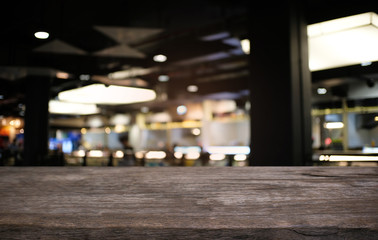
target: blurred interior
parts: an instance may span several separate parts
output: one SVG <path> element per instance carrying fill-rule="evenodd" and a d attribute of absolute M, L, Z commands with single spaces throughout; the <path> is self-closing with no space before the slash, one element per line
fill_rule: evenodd
<path fill-rule="evenodd" d="M 264 102 L 252 103 L 250 81 L 254 81 L 250 58 L 254 53 L 254 41 L 250 31 L 250 1 L 156 1 L 147 3 L 143 1 L 122 1 L 90 2 L 57 0 L 53 1 L 32 1 L 24 4 L 10 3 L 1 39 L 0 74 L 0 135 L 1 165 L 11 166 L 34 165 L 95 166 L 121 166 L 126 152 L 120 140 L 121 136 L 127 136 L 134 155 L 134 166 L 250 166 L 254 163 L 251 123 L 255 114 L 250 104 L 264 104 Z M 297 165 L 378 166 L 378 16 L 374 4 L 358 1 L 335 1 L 335 6 L 328 6 L 329 1 L 306 0 L 302 9 L 307 25 L 309 69 L 311 75 L 310 98 L 311 158 Z M 268 135 L 271 151 L 286 142 Z M 32 162 L 24 160 L 34 148 L 38 159 Z M 281 107 L 279 98 L 274 106 L 265 110 L 274 114 Z M 277 114 L 276 122 L 288 117 Z M 26 134 L 29 134 L 28 147 L 24 146 Z"/>

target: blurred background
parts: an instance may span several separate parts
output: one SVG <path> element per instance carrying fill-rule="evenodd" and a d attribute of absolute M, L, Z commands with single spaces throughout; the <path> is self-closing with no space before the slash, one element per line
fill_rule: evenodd
<path fill-rule="evenodd" d="M 311 0 L 274 4 L 238 0 L 230 1 L 104 1 L 46 1 L 17 1 L 3 7 L 0 52 L 0 165 L 12 166 L 48 165 L 71 166 L 239 166 L 262 165 L 309 165 L 376 166 L 378 161 L 378 28 L 377 4 L 372 1 L 319 1 Z"/>

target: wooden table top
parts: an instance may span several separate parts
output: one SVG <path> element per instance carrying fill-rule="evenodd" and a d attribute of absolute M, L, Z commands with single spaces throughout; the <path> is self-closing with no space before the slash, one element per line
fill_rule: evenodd
<path fill-rule="evenodd" d="M 378 239 L 378 168 L 340 167 L 160 167 L 153 168 L 134 167 L 1 167 L 0 171 L 0 239 Z"/>

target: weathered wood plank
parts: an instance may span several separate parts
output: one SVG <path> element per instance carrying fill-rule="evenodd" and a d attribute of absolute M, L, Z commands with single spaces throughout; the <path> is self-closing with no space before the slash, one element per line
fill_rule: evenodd
<path fill-rule="evenodd" d="M 189 168 L 171 167 L 159 168 L 44 167 L 16 168 L 0 168 L 0 239 L 178 239 L 230 239 L 361 239 L 378 239 L 378 168 L 304 167 L 264 167 L 230 168 L 195 167 Z"/>

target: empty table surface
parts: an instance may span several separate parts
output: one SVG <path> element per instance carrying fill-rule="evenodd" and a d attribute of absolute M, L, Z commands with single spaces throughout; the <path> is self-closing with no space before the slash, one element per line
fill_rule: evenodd
<path fill-rule="evenodd" d="M 378 239 L 378 168 L 338 167 L 160 167 L 153 168 L 134 167 L 1 167 L 0 171 L 0 239 Z"/>

